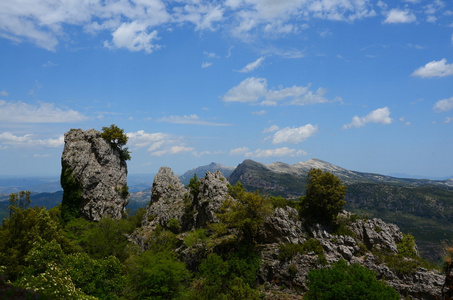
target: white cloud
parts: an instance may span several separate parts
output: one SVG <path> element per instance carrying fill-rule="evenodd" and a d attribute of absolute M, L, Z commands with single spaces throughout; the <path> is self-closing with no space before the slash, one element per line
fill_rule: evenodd
<path fill-rule="evenodd" d="M 248 147 L 240 147 L 242 148 L 237 148 L 230 150 L 230 155 L 243 155 L 250 150 L 249 149 Z"/>
<path fill-rule="evenodd" d="M 178 153 L 194 151 L 194 148 L 186 146 L 184 142 L 182 137 L 180 137 L 164 133 L 156 132 L 158 133 L 148 133 L 143 130 L 140 130 L 136 132 L 130 132 L 126 134 L 128 137 L 128 146 L 138 148 L 148 147 L 147 151 L 153 156 L 161 156 L 169 154 L 178 154 Z"/>
<path fill-rule="evenodd" d="M 87 117 L 77 111 L 71 110 L 65 110 L 55 107 L 53 103 L 48 103 L 42 102 L 37 105 L 32 105 L 22 102 L 8 102 L 0 99 L 0 122 L 27 123 L 69 123 L 83 121 L 87 119 Z"/>
<path fill-rule="evenodd" d="M 279 130 L 279 126 L 275 125 L 273 125 L 269 127 L 264 129 L 262 132 L 265 133 L 275 132 L 275 131 Z"/>
<path fill-rule="evenodd" d="M 393 9 L 388 12 L 387 17 L 384 21 L 384 23 L 411 23 L 416 21 L 416 16 L 407 10 L 403 10 Z"/>
<path fill-rule="evenodd" d="M 304 86 L 279 87 L 279 89 L 268 89 L 266 79 L 262 78 L 249 77 L 241 82 L 240 84 L 230 89 L 221 99 L 226 102 L 257 103 L 262 105 L 273 106 L 277 105 L 281 100 L 289 100 L 289 104 L 296 105 L 302 105 L 342 101 L 341 97 L 334 98 L 332 101 L 323 96 L 327 93 L 327 89 L 319 88 L 315 93 L 309 90 L 310 85 L 304 87 Z"/>
<path fill-rule="evenodd" d="M 206 68 L 212 66 L 212 63 L 210 62 L 203 62 L 201 66 L 201 68 Z"/>
<path fill-rule="evenodd" d="M 197 3 L 191 4 L 183 3 L 183 6 L 175 7 L 173 9 L 174 12 L 173 15 L 174 20 L 178 22 L 187 22 L 192 23 L 196 26 L 194 30 L 207 30 L 214 31 L 215 29 L 214 24 L 223 20 L 224 9 L 219 5 L 214 6 L 210 3 L 204 4 L 200 1 Z"/>
<path fill-rule="evenodd" d="M 272 142 L 274 144 L 287 143 L 296 144 L 300 143 L 304 141 L 308 138 L 312 136 L 319 130 L 317 125 L 308 124 L 303 126 L 295 128 L 295 127 L 290 128 L 289 126 L 275 132 Z"/>
<path fill-rule="evenodd" d="M 9 93 L 7 91 L 3 90 L 1 91 L 0 92 L 0 96 L 5 97 L 9 96 Z"/>
<path fill-rule="evenodd" d="M 383 108 L 380 108 L 373 111 L 364 117 L 362 117 L 354 116 L 351 123 L 343 126 L 343 129 L 356 128 L 358 128 L 364 126 L 368 123 L 392 124 L 392 120 L 390 117 L 390 111 L 387 106 Z"/>
<path fill-rule="evenodd" d="M 313 18 L 348 21 L 371 17 L 376 15 L 371 2 L 366 0 L 296 0 L 274 1 L 242 0 L 210 1 L 206 0 L 186 1 L 173 1 L 153 0 L 107 1 L 51 0 L 41 1 L 16 0 L 12 1 L 0 1 L 0 36 L 18 43 L 28 41 L 50 51 L 55 51 L 61 40 L 69 41 L 75 36 L 69 28 L 76 27 L 83 28 L 84 32 L 94 35 L 104 31 L 113 33 L 112 40 L 105 41 L 104 46 L 111 48 L 123 48 L 132 51 L 145 51 L 150 53 L 156 49 L 157 30 L 161 31 L 177 27 L 186 23 L 194 25 L 196 31 L 208 30 L 213 31 L 219 28 L 229 30 L 237 36 L 243 38 L 249 34 L 284 34 L 297 33 L 306 25 L 301 23 Z"/>
<path fill-rule="evenodd" d="M 240 102 L 244 103 L 249 102 L 256 102 L 267 94 L 267 82 L 264 78 L 260 78 L 250 77 L 241 82 L 240 84 L 232 88 L 223 96 L 222 100 L 226 102 Z"/>
<path fill-rule="evenodd" d="M 453 117 L 446 117 L 444 123 L 449 124 L 447 123 L 453 122 Z"/>
<path fill-rule="evenodd" d="M 284 148 L 270 149 L 258 149 L 254 151 L 244 153 L 245 157 L 263 158 L 268 157 L 292 157 L 306 155 L 308 154 L 305 151 L 301 150 L 293 149 L 286 147 L 282 147 Z"/>
<path fill-rule="evenodd" d="M 64 136 L 62 135 L 56 138 L 42 139 L 37 139 L 33 138 L 34 134 L 26 134 L 22 136 L 17 136 L 12 133 L 8 132 L 4 132 L 0 134 L 0 144 L 14 146 L 34 146 L 32 147 L 40 146 L 50 148 L 56 148 L 64 145 Z"/>
<path fill-rule="evenodd" d="M 265 114 L 268 112 L 265 110 L 261 110 L 259 111 L 254 111 L 253 110 L 252 115 L 254 115 L 260 116 Z"/>
<path fill-rule="evenodd" d="M 252 71 L 259 67 L 264 60 L 266 58 L 262 56 L 255 61 L 246 65 L 244 68 L 239 71 L 239 72 L 243 73 L 247 73 Z"/>
<path fill-rule="evenodd" d="M 445 58 L 441 59 L 443 60 L 437 61 L 432 61 L 414 71 L 411 76 L 416 76 L 424 78 L 429 77 L 442 77 L 449 76 L 453 75 L 453 64 L 448 64 Z"/>
<path fill-rule="evenodd" d="M 125 48 L 132 52 L 142 51 L 142 50 L 148 53 L 152 53 L 155 50 L 160 48 L 160 45 L 154 44 L 154 40 L 158 40 L 157 34 L 157 30 L 154 30 L 148 33 L 149 29 L 148 25 L 144 23 L 134 21 L 130 23 L 122 23 L 112 34 L 112 42 L 105 41 L 104 46 L 108 48 Z"/>
<path fill-rule="evenodd" d="M 232 124 L 222 123 L 220 123 L 212 122 L 200 119 L 197 115 L 191 114 L 193 115 L 176 116 L 172 115 L 168 117 L 164 117 L 158 120 L 158 121 L 176 124 L 185 124 L 194 125 L 213 126 L 228 126 Z"/>
<path fill-rule="evenodd" d="M 179 146 L 171 146 L 170 148 L 166 149 L 159 150 L 151 152 L 151 155 L 154 156 L 161 156 L 171 154 L 169 155 L 177 154 L 185 152 L 190 152 L 195 150 L 193 149 L 195 148 L 178 145 Z"/>
<path fill-rule="evenodd" d="M 453 97 L 450 98 L 437 101 L 433 107 L 433 109 L 437 112 L 445 112 L 450 110 L 453 109 Z"/>

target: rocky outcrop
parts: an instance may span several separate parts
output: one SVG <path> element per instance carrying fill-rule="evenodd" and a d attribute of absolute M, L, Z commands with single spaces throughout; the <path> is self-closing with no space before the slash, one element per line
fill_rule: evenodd
<path fill-rule="evenodd" d="M 213 173 L 207 172 L 205 177 L 200 180 L 199 191 L 198 195 L 196 195 L 193 207 L 194 213 L 194 222 L 196 229 L 204 226 L 208 223 L 218 222 L 216 215 L 223 202 L 228 196 L 228 182 L 219 170 Z"/>
<path fill-rule="evenodd" d="M 151 191 L 151 200 L 148 205 L 146 211 L 142 224 L 142 226 L 150 226 L 152 227 L 158 224 L 164 228 L 170 228 L 170 219 L 177 226 L 176 221 L 181 224 L 183 216 L 185 212 L 185 207 L 184 200 L 188 195 L 188 191 L 169 167 L 161 167 L 154 179 Z"/>
<path fill-rule="evenodd" d="M 297 253 L 289 259 L 281 259 L 279 255 L 281 243 L 273 243 L 262 245 L 260 277 L 260 281 L 278 289 L 282 286 L 288 287 L 293 291 L 307 291 L 306 278 L 310 269 L 316 269 L 328 267 L 333 263 L 341 259 L 346 260 L 349 264 L 357 263 L 375 272 L 378 279 L 384 280 L 386 284 L 394 288 L 404 297 L 408 296 L 412 299 L 440 299 L 444 276 L 436 271 L 431 271 L 421 267 L 416 267 L 408 273 L 400 273 L 396 270 L 392 270 L 382 259 L 373 254 L 375 250 L 382 251 L 391 255 L 399 254 L 397 244 L 402 241 L 402 234 L 397 226 L 393 224 L 388 224 L 379 219 L 365 220 L 360 219 L 348 225 L 352 232 L 352 236 L 346 235 L 334 235 L 329 233 L 329 229 L 317 224 L 311 227 L 305 236 L 309 235 L 320 242 L 324 251 L 321 260 L 319 255 L 313 252 L 303 253 Z M 290 228 L 296 224 L 289 222 L 285 223 L 271 217 L 268 221 L 275 224 L 270 226 L 280 227 L 284 224 L 290 226 L 277 232 L 276 237 L 281 235 L 280 239 L 284 240 L 294 236 L 295 229 Z M 399 257 L 403 264 L 411 265 L 414 259 Z M 304 244 L 304 236 L 300 236 L 299 244 Z"/>
<path fill-rule="evenodd" d="M 64 191 L 62 205 L 62 214 L 70 214 L 77 216 L 76 211 L 89 220 L 99 221 L 102 217 L 107 215 L 116 219 L 120 219 L 125 211 L 125 207 L 129 201 L 129 195 L 127 185 L 127 165 L 119 150 L 113 147 L 105 140 L 101 136 L 101 132 L 97 131 L 93 129 L 85 131 L 80 129 L 72 129 L 65 134 L 65 144 L 62 156 L 62 166 L 61 183 Z"/>
<path fill-rule="evenodd" d="M 173 220 L 172 224 L 179 223 L 183 230 L 188 230 L 205 226 L 208 223 L 219 222 L 215 214 L 218 210 L 228 195 L 228 182 L 219 170 L 213 173 L 207 172 L 205 177 L 199 180 L 199 191 L 195 194 L 185 187 L 169 167 L 161 167 L 154 179 L 151 192 L 152 196 L 142 223 L 143 226 L 154 226 L 159 223 L 163 228 L 170 229 L 170 220 Z"/>
<path fill-rule="evenodd" d="M 265 299 L 274 299 L 270 291 L 280 291 L 284 288 L 287 295 L 294 299 L 299 298 L 307 289 L 306 282 L 308 273 L 312 269 L 327 268 L 342 258 L 350 264 L 357 263 L 375 272 L 378 279 L 385 281 L 388 285 L 395 288 L 403 298 L 408 296 L 412 299 L 435 299 L 440 297 L 444 276 L 436 271 L 431 271 L 418 266 L 414 259 L 399 256 L 399 247 L 405 238 L 398 226 L 386 223 L 379 219 L 360 219 L 344 211 L 340 217 L 345 221 L 344 234 L 333 234 L 333 229 L 316 223 L 310 227 L 303 226 L 301 219 L 296 209 L 288 206 L 275 208 L 272 213 L 265 218 L 254 240 L 261 256 L 261 264 L 257 279 L 265 289 L 270 298 Z M 220 172 L 207 173 L 192 190 L 184 187 L 170 169 L 165 167 L 160 169 L 154 180 L 151 199 L 143 223 L 143 227 L 131 238 L 145 251 L 148 238 L 152 237 L 151 231 L 156 228 L 157 224 L 178 234 L 179 242 L 177 253 L 183 257 L 190 270 L 196 271 L 199 264 L 207 255 L 215 250 L 216 245 L 230 245 L 237 236 L 233 229 L 224 235 L 210 237 L 209 242 L 200 240 L 189 245 L 185 240 L 195 228 L 206 228 L 206 224 L 219 222 L 217 215 L 224 201 L 230 197 L 228 193 L 228 182 Z M 381 258 L 384 254 L 397 259 L 400 263 L 415 267 L 402 271 L 391 265 L 391 261 Z M 283 255 L 282 245 L 292 244 L 297 251 L 290 255 Z M 174 224 L 180 224 L 179 229 L 175 231 Z"/>

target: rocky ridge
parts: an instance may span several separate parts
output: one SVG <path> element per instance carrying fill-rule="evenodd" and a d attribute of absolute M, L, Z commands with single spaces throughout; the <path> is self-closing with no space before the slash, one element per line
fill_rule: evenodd
<path fill-rule="evenodd" d="M 399 254 L 398 244 L 402 242 L 403 235 L 396 225 L 386 223 L 379 219 L 355 219 L 346 211 L 341 217 L 349 220 L 348 227 L 351 233 L 347 235 L 334 235 L 331 229 L 318 224 L 314 225 L 310 228 L 304 228 L 297 210 L 288 206 L 274 209 L 261 226 L 256 238 L 257 247 L 261 254 L 261 265 L 257 279 L 265 290 L 269 299 L 275 299 L 273 292 L 284 289 L 286 294 L 296 298 L 307 290 L 306 279 L 310 269 L 325 268 L 342 258 L 351 264 L 357 263 L 377 273 L 377 277 L 396 289 L 402 297 L 412 297 L 412 299 L 436 299 L 440 297 L 444 276 L 438 272 L 419 267 L 408 273 L 401 273 L 391 268 L 379 257 L 378 253 Z M 220 172 L 208 173 L 200 181 L 198 194 L 184 187 L 170 169 L 163 167 L 154 178 L 152 197 L 143 220 L 143 227 L 138 230 L 132 238 L 144 251 L 147 246 L 147 239 L 158 224 L 164 228 L 172 230 L 172 223 L 182 224 L 177 231 L 180 241 L 178 251 L 184 258 L 188 267 L 196 269 L 201 260 L 213 249 L 202 243 L 189 246 L 181 242 L 192 230 L 205 227 L 209 223 L 219 222 L 216 215 L 223 203 L 228 197 L 228 182 Z M 309 240 L 314 240 L 322 246 L 322 260 L 319 253 L 311 251 L 304 253 L 299 252 L 282 259 L 281 253 L 283 244 L 304 244 Z M 409 264 L 412 258 L 404 258 Z"/>
<path fill-rule="evenodd" d="M 120 219 L 125 211 L 125 207 L 129 201 L 129 194 L 127 188 L 127 165 L 124 159 L 121 158 L 120 152 L 103 139 L 100 132 L 93 129 L 85 131 L 80 129 L 72 129 L 65 134 L 65 144 L 61 159 L 62 165 L 62 170 L 61 181 L 64 192 L 62 202 L 63 206 L 72 206 L 80 210 L 81 214 L 87 219 L 97 221 L 103 216 L 107 215 L 116 219 Z"/>

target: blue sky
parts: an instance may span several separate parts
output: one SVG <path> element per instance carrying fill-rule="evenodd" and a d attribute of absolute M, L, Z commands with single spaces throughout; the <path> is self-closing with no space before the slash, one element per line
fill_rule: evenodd
<path fill-rule="evenodd" d="M 0 175 L 59 175 L 65 132 L 72 128 L 97 129 L 114 124 L 124 129 L 128 136 L 132 159 L 128 164 L 129 174 L 154 173 L 162 166 L 170 166 L 177 174 L 212 161 L 233 167 L 248 158 L 265 163 L 279 161 L 292 164 L 312 158 L 318 158 L 352 170 L 385 174 L 400 173 L 430 177 L 453 176 L 453 4 L 449 1 L 400 0 L 396 1 L 352 0 L 227 0 L 223 1 L 141 0 L 46 0 L 0 0 Z"/>

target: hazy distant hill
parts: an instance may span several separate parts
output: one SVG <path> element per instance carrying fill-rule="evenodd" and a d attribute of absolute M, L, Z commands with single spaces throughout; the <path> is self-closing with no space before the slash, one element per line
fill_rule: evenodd
<path fill-rule="evenodd" d="M 223 177 L 228 177 L 235 169 L 235 167 L 231 167 L 212 162 L 211 164 L 203 166 L 198 167 L 188 171 L 179 177 L 182 183 L 185 185 L 189 184 L 191 178 L 193 178 L 194 174 L 197 174 L 197 178 L 201 178 L 205 177 L 206 173 L 208 171 L 212 173 L 218 170 L 225 176 Z"/>

